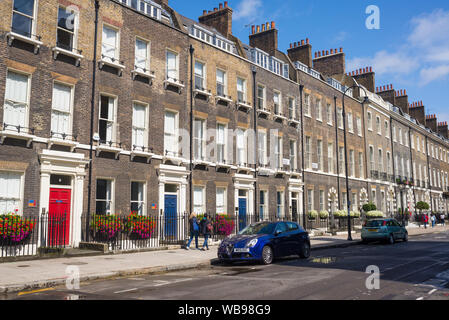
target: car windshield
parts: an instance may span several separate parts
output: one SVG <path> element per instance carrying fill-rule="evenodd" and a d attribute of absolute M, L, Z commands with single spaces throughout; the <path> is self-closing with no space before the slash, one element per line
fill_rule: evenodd
<path fill-rule="evenodd" d="M 384 221 L 382 220 L 370 220 L 372 221 L 367 221 L 366 226 L 367 227 L 380 227 L 382 226 Z"/>
<path fill-rule="evenodd" d="M 264 223 L 260 223 L 247 226 L 247 227 L 238 233 L 241 235 L 247 235 L 266 234 L 272 234 L 274 231 L 276 224 L 277 223 L 273 223 L 265 222 Z"/>

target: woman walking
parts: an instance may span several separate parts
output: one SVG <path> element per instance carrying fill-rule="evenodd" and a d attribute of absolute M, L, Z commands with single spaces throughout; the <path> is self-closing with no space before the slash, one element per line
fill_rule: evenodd
<path fill-rule="evenodd" d="M 209 219 L 207 214 L 206 213 L 200 223 L 201 229 L 201 233 L 203 234 L 204 238 L 204 242 L 202 250 L 205 251 L 206 249 L 209 250 L 208 241 L 212 233 L 212 224 L 210 220 Z"/>
<path fill-rule="evenodd" d="M 195 241 L 196 249 L 199 249 L 198 244 L 199 228 L 200 230 L 199 225 L 197 220 L 196 213 L 192 213 L 189 218 L 189 219 L 190 238 L 186 246 L 186 250 L 190 250 L 190 245 L 194 237 L 195 237 Z"/>

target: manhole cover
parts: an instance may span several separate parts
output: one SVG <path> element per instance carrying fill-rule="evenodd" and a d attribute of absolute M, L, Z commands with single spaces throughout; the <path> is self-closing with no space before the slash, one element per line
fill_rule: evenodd
<path fill-rule="evenodd" d="M 81 262 L 73 262 L 71 263 L 63 263 L 66 265 L 73 265 L 77 266 L 82 265 L 86 265 L 89 263 Z"/>

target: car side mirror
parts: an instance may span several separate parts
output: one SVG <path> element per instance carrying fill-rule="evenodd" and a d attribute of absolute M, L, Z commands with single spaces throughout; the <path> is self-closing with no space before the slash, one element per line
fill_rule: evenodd
<path fill-rule="evenodd" d="M 278 230 L 274 232 L 276 233 L 273 235 L 277 236 L 283 233 L 281 232 L 283 231 Z"/>

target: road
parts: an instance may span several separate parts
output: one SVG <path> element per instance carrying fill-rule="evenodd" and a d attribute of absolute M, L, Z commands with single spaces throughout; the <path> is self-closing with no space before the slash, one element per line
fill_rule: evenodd
<path fill-rule="evenodd" d="M 45 289 L 43 291 L 23 292 L 4 297 L 2 299 L 25 300 L 113 300 L 118 299 L 161 300 L 249 300 L 330 300 L 449 300 L 449 232 L 411 237 L 408 243 L 399 242 L 393 246 L 382 244 L 357 245 L 345 248 L 320 250 L 312 253 L 311 259 L 301 260 L 296 258 L 282 259 L 269 266 L 253 265 L 214 266 L 207 268 L 166 274 L 119 278 L 82 283 L 79 290 L 68 290 L 64 287 Z M 366 281 L 369 276 L 366 272 L 367 266 L 377 266 L 380 271 L 380 289 L 367 290 Z"/>

